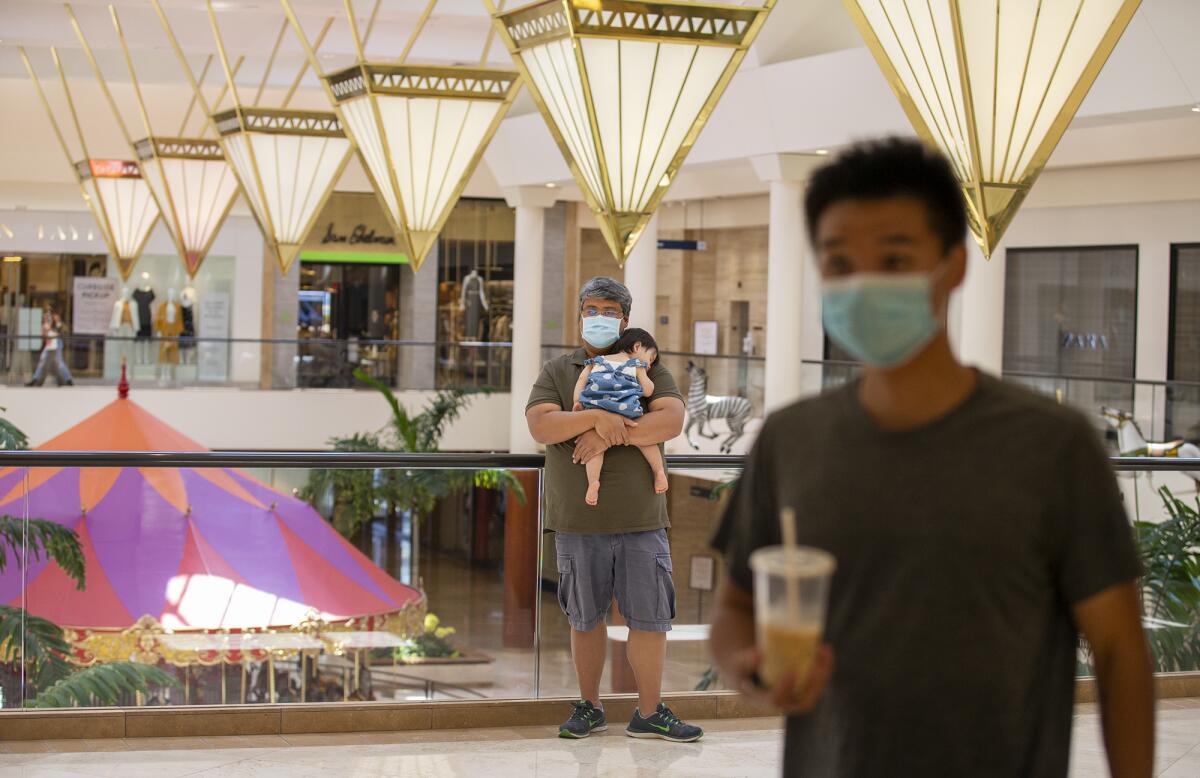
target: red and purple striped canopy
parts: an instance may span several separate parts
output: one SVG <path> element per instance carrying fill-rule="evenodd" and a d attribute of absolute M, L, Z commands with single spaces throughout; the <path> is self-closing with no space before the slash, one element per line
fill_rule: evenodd
<path fill-rule="evenodd" d="M 8 549 L 9 564 L 0 576 L 0 602 L 16 605 L 65 627 L 80 629 L 120 629 L 149 614 L 170 630 L 250 629 L 294 626 L 313 610 L 328 622 L 395 612 L 423 598 L 420 592 L 391 578 L 346 540 L 308 504 L 234 469 L 102 468 L 0 468 L 0 515 L 21 516 L 27 514 L 71 527 L 78 533 L 86 559 L 87 590 L 79 591 L 56 564 L 32 560 L 25 572 L 25 599 L 22 603 L 22 569 L 15 562 L 20 549 Z M 118 399 L 38 450 L 119 451 L 199 451 L 203 448 L 128 399 Z"/>

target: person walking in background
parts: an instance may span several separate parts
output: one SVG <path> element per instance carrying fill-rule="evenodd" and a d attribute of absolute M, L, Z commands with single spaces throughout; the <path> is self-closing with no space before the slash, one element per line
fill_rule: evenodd
<path fill-rule="evenodd" d="M 626 730 L 629 736 L 685 742 L 699 740 L 704 731 L 680 720 L 660 699 L 668 630 L 676 614 L 665 495 L 655 490 L 654 475 L 638 447 L 661 444 L 681 434 L 685 404 L 670 373 L 657 361 L 646 372 L 655 389 L 648 399 L 648 411 L 636 420 L 597 408 L 571 412 L 578 378 L 588 360 L 609 353 L 626 327 L 633 301 L 627 288 L 610 277 L 589 279 L 579 294 L 579 326 L 584 346 L 547 362 L 532 389 L 525 413 L 533 439 L 546 445 L 545 496 L 546 527 L 554 531 L 559 579 L 558 600 L 570 623 L 572 653 L 581 695 L 569 719 L 559 729 L 560 738 L 581 738 L 608 728 L 599 692 L 608 641 L 605 619 L 614 598 L 629 627 L 628 658 L 636 679 L 639 704 Z M 594 506 L 584 503 L 589 481 L 584 467 L 578 466 L 604 453 L 604 485 Z"/>
<path fill-rule="evenodd" d="M 1081 414 L 957 362 L 946 332 L 949 297 L 965 278 L 967 217 L 959 185 L 947 160 L 918 142 L 894 139 L 855 146 L 812 176 L 804 208 L 823 283 L 822 315 L 827 335 L 863 363 L 862 378 L 837 391 L 783 408 L 766 420 L 713 542 L 725 560 L 710 644 L 725 681 L 788 713 L 783 772 L 789 776 L 1066 776 L 1068 767 L 1079 632 L 1086 639 L 1096 671 L 1109 763 L 1116 778 L 1147 778 L 1152 771 L 1154 718 L 1151 665 L 1142 629 L 1138 584 L 1139 562 L 1120 493 L 1097 433 Z M 756 549 L 781 543 L 780 514 L 785 508 L 796 512 L 798 543 L 823 549 L 836 557 L 823 646 L 805 683 L 787 679 L 770 690 L 761 686 L 749 557 Z"/>
<path fill-rule="evenodd" d="M 65 348 L 62 338 L 64 326 L 61 316 L 48 304 L 43 311 L 42 324 L 43 348 L 31 380 L 24 385 L 29 386 L 43 386 L 46 376 L 46 370 L 52 359 L 54 362 L 56 386 L 73 385 L 73 378 L 66 364 L 64 352 Z"/>

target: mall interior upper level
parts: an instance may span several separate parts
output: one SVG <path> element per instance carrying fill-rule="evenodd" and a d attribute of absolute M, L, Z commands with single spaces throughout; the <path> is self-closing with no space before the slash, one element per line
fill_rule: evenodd
<path fill-rule="evenodd" d="M 213 448 L 320 448 L 329 437 L 385 419 L 386 407 L 361 402 L 359 369 L 400 391 L 415 407 L 440 387 L 487 389 L 447 437 L 444 448 L 531 451 L 520 412 L 534 365 L 578 342 L 576 294 L 583 280 L 602 273 L 626 281 L 635 299 L 631 322 L 654 332 L 681 389 L 690 386 L 689 361 L 706 369 L 708 395 L 748 397 L 755 415 L 845 379 L 856 370 L 823 335 L 819 311 L 819 282 L 800 211 L 804 182 L 814 167 L 856 139 L 914 131 L 849 17 L 833 2 L 779 3 L 725 91 L 624 267 L 618 264 L 528 88 L 520 91 L 418 272 L 398 246 L 363 157 L 353 153 L 285 273 L 244 197 L 237 196 L 199 271 L 191 278 L 164 221 L 155 225 L 128 280 L 123 278 L 61 154 L 45 106 L 68 128 L 49 48 L 55 46 L 93 157 L 125 157 L 123 134 L 60 7 L 17 1 L 0 50 L 0 95 L 15 121 L 0 125 L 0 282 L 5 292 L 0 361 L 8 409 L 41 442 L 106 403 L 123 360 L 142 399 L 174 414 L 191 408 L 191 433 Z M 1094 410 L 1102 404 L 1128 408 L 1154 436 L 1185 436 L 1200 418 L 1200 105 L 1200 65 L 1188 32 L 1200 26 L 1192 3 L 1149 0 L 1136 12 L 1001 242 L 986 261 L 972 240 L 969 275 L 950 312 L 951 335 L 963 359 Z M 240 57 L 242 99 L 277 105 L 307 59 L 272 4 L 220 9 L 227 49 Z M 174 126 L 194 99 L 149 3 L 120 9 L 149 123 Z M 187 341 L 172 349 L 149 320 L 151 339 L 113 325 L 108 310 L 87 309 L 87 289 L 119 300 L 122 288 L 148 299 L 142 320 L 188 288 Z M 124 120 L 136 129 L 139 102 L 105 7 L 80 2 L 74 13 Z M 444 10 L 411 51 L 415 60 L 452 64 L 488 39 L 487 18 L 462 4 Z M 64 345 L 73 387 L 28 387 L 41 350 L 39 310 L 47 303 L 66 313 Z M 198 74 L 213 47 L 204 9 L 169 2 L 164 5 L 183 50 Z M 339 18 L 318 56 L 326 74 L 355 60 L 353 41 Z M 405 40 L 413 20 L 383 13 L 370 45 L 383 49 Z M 299 81 L 291 105 L 304 109 L 327 108 L 327 96 L 310 75 Z M 312 38 L 325 16 L 318 4 L 297 2 L 295 11 Z M 46 86 L 44 107 L 16 50 L 19 44 Z M 209 61 L 208 99 L 217 94 L 219 64 Z M 486 62 L 500 67 L 510 56 L 497 42 Z M 281 40 L 274 53 L 261 34 L 268 26 Z"/>

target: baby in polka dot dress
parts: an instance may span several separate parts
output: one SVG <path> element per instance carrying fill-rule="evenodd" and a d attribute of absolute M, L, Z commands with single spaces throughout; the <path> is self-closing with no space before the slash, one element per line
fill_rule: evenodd
<path fill-rule="evenodd" d="M 629 328 L 613 346 L 613 353 L 588 360 L 575 387 L 573 410 L 601 409 L 635 420 L 644 414 L 643 401 L 653 395 L 655 385 L 648 376 L 648 370 L 658 358 L 657 345 L 650 333 L 641 329 Z M 656 445 L 639 446 L 654 474 L 654 489 L 657 494 L 668 491 L 668 481 L 661 449 Z M 603 454 L 594 457 L 584 465 L 587 473 L 588 485 L 585 500 L 588 505 L 597 505 L 604 458 Z"/>

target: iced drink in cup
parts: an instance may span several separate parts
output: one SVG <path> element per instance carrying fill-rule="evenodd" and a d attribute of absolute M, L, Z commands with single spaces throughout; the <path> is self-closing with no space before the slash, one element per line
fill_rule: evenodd
<path fill-rule="evenodd" d="M 750 556 L 749 563 L 754 575 L 754 600 L 758 647 L 762 658 L 758 675 L 768 687 L 775 688 L 782 679 L 789 675 L 793 677 L 798 691 L 804 687 L 821 644 L 830 580 L 836 566 L 835 557 L 824 551 L 806 546 L 772 546 L 759 549 Z"/>

